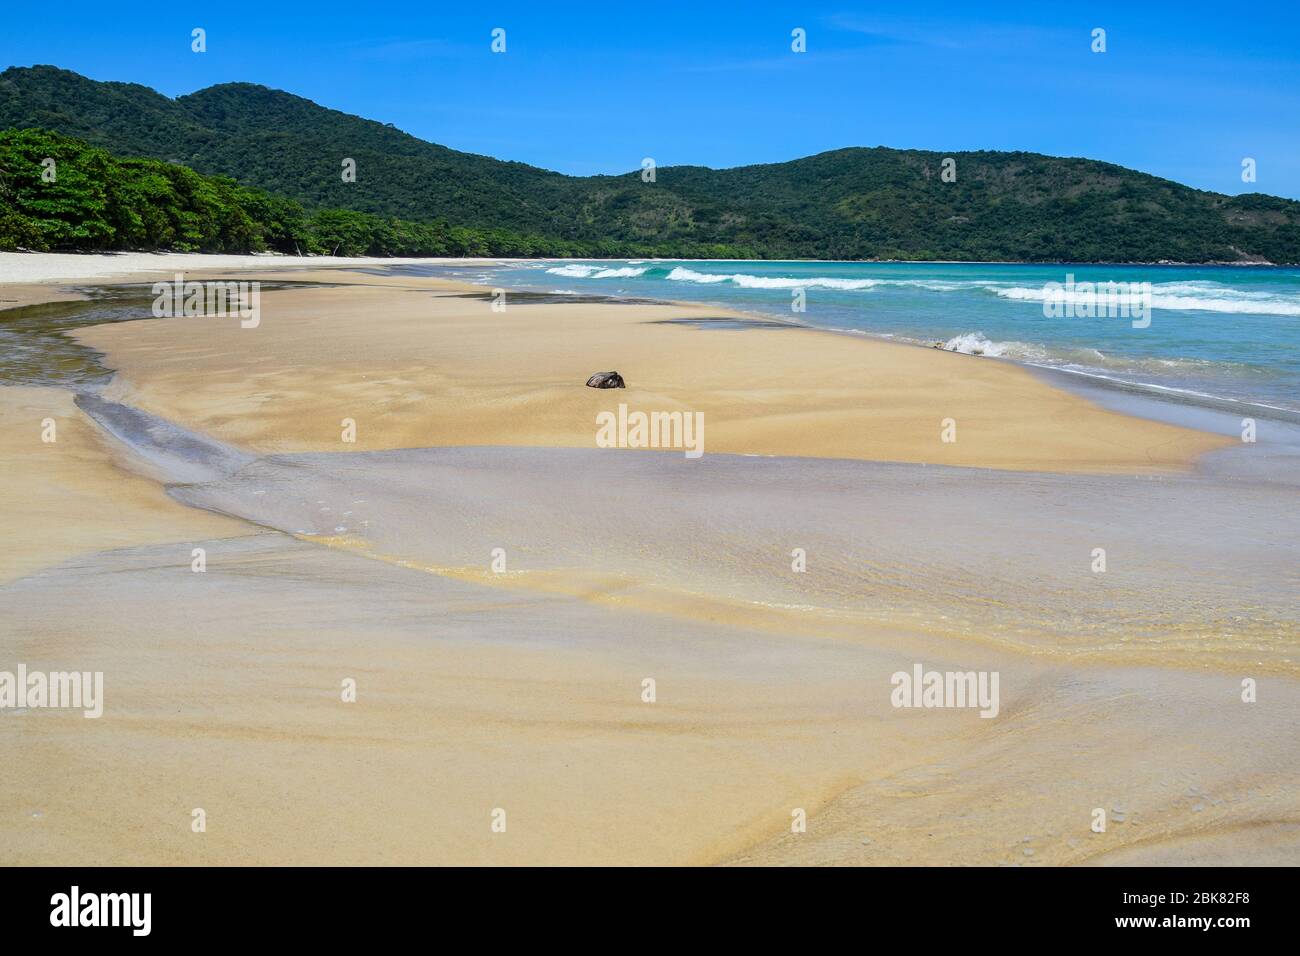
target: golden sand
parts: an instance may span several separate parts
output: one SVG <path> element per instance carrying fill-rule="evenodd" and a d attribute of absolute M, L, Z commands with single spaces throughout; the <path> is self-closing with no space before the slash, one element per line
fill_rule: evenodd
<path fill-rule="evenodd" d="M 1021 368 L 999 361 L 798 328 L 708 329 L 674 322 L 720 316 L 719 309 L 675 305 L 511 304 L 498 313 L 483 299 L 458 297 L 434 280 L 373 279 L 316 272 L 309 279 L 348 281 L 349 287 L 265 292 L 259 327 L 243 329 L 236 319 L 198 317 L 103 326 L 76 331 L 78 340 L 106 353 L 105 363 L 121 373 L 110 396 L 251 450 L 264 452 L 478 445 L 594 447 L 597 414 L 626 403 L 630 410 L 703 412 L 706 451 L 934 463 L 1023 470 L 1147 473 L 1185 468 L 1198 454 L 1228 444 L 1224 438 L 1116 414 L 1049 386 Z M 612 369 L 623 373 L 627 390 L 583 388 L 591 373 Z M 343 443 L 344 420 L 356 422 L 355 443 Z M 942 441 L 946 419 L 952 419 L 956 441 Z"/>
<path fill-rule="evenodd" d="M 207 575 L 189 574 L 184 548 L 94 557 L 94 551 L 253 533 L 251 526 L 182 507 L 127 469 L 61 391 L 0 388 L 6 541 L 0 575 L 14 577 L 83 554 L 88 568 L 0 589 L 11 615 L 0 646 L 5 661 L 106 671 L 107 715 L 97 722 L 64 713 L 0 714 L 0 739 L 17 771 L 0 776 L 0 863 L 1026 863 L 1244 861 L 1256 843 L 1229 834 L 1281 832 L 1290 848 L 1297 808 L 1285 755 L 1268 730 L 1295 718 L 1295 695 L 1279 682 L 1266 707 L 1228 712 L 1237 676 L 1105 671 L 981 648 L 980 663 L 1003 671 L 1003 720 L 984 721 L 968 713 L 897 714 L 865 678 L 908 658 L 967 667 L 970 651 L 900 627 L 835 642 L 717 617 L 716 605 L 656 610 L 636 603 L 508 591 L 509 581 L 467 571 L 458 581 L 271 534 L 213 543 Z M 447 283 L 315 272 L 305 278 L 350 286 L 265 292 L 257 330 L 217 317 L 142 321 L 77 331 L 118 373 L 111 396 L 253 451 L 337 451 L 454 445 L 593 446 L 596 412 L 616 408 L 704 411 L 707 451 L 959 464 L 1002 469 L 1140 473 L 1182 470 L 1222 439 L 1106 412 L 1005 363 L 802 329 L 707 329 L 672 322 L 722 314 L 700 306 L 510 303 L 503 314 Z M 1097 804 L 1129 810 L 1128 821 L 1099 837 L 1087 829 Z M 590 373 L 612 369 L 626 376 L 628 390 L 585 389 Z M 606 644 L 558 645 L 569 634 L 610 634 Z M 340 678 L 358 678 L 358 704 L 339 702 Z M 40 420 L 59 420 L 59 444 L 39 443 Z M 646 675 L 659 679 L 658 703 L 640 699 Z M 808 811 L 808 833 L 790 833 L 792 810 Z M 490 813 L 507 809 L 509 832 L 492 834 Z M 1183 725 L 1205 728 L 1203 739 L 1174 744 Z M 194 807 L 208 811 L 208 832 L 190 831 Z M 957 442 L 940 441 L 943 418 L 956 420 Z M 356 444 L 340 441 L 344 418 L 356 421 Z"/>
<path fill-rule="evenodd" d="M 77 409 L 69 392 L 53 388 L 5 387 L 0 389 L 0 519 L 4 529 L 4 545 L 0 552 L 0 582 L 85 554 L 110 549 L 165 542 L 181 542 L 249 533 L 246 524 L 187 508 L 169 499 L 159 484 L 118 467 L 112 443 Z"/>

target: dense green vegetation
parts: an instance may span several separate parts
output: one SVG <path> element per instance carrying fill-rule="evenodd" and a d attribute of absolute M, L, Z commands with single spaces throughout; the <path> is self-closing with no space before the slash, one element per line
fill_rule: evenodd
<path fill-rule="evenodd" d="M 124 204 L 133 207 L 144 226 L 95 218 L 82 226 L 55 215 L 64 225 L 41 229 L 49 247 L 91 248 L 106 238 L 100 224 L 110 222 L 114 243 L 199 248 L 267 248 L 404 254 L 802 258 L 887 258 L 1048 261 L 1300 261 L 1300 203 L 1257 194 L 1229 198 L 1097 161 L 1005 152 L 955 152 L 956 182 L 945 182 L 940 174 L 945 154 L 878 147 L 843 149 L 785 163 L 718 170 L 695 167 L 660 167 L 654 183 L 642 182 L 639 172 L 621 176 L 574 177 L 432 145 L 386 125 L 327 109 L 297 96 L 249 84 L 222 84 L 173 100 L 140 85 L 97 82 L 67 71 L 41 66 L 0 72 L 0 128 L 42 127 L 124 155 L 168 161 L 160 169 L 117 159 L 115 170 L 148 182 L 125 200 L 103 194 L 105 216 Z M 0 186 L 0 235 L 17 236 L 24 220 L 42 220 L 54 207 L 14 207 L 10 186 Z M 165 211 L 151 216 L 138 207 L 166 180 Z M 343 183 L 340 172 L 344 157 L 357 161 L 357 182 Z M 2 182 L 31 175 L 0 163 Z M 187 180 L 182 167 L 219 179 Z M 203 223 L 172 215 L 183 209 Z"/>
<path fill-rule="evenodd" d="M 298 202 L 271 195 L 224 177 L 203 176 L 186 167 L 156 160 L 117 158 L 104 149 L 46 131 L 33 129 L 0 131 L 0 249 L 63 250 L 163 249 L 198 252 L 257 252 L 269 250 L 300 254 L 403 256 L 617 257 L 654 254 L 651 247 L 624 243 L 582 243 L 521 234 L 506 229 L 472 229 L 441 221 L 413 222 L 351 210 L 323 209 L 308 211 Z M 684 249 L 673 254 L 715 255 L 731 249 Z"/>

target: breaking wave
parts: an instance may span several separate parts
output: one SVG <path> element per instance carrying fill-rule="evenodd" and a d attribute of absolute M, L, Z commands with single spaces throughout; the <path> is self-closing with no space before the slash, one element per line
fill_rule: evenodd
<path fill-rule="evenodd" d="M 740 273 L 722 274 L 702 273 L 683 267 L 676 267 L 667 274 L 667 280 L 706 284 L 729 283 L 742 288 L 765 289 L 785 289 L 818 287 L 845 290 L 867 289 L 879 284 L 880 280 L 872 279 L 848 279 L 829 277 L 763 277 Z"/>
<path fill-rule="evenodd" d="M 1146 302 L 1137 285 L 1119 283 L 1120 292 L 1110 293 L 1104 281 L 1091 280 L 1093 292 L 1086 288 L 1061 289 L 1059 284 L 1032 286 L 987 279 L 972 280 L 861 278 L 826 276 L 756 275 L 743 272 L 704 272 L 685 266 L 661 266 L 641 259 L 622 267 L 575 263 L 547 268 L 549 274 L 581 279 L 637 278 L 758 290 L 817 288 L 844 291 L 868 291 L 879 288 L 910 288 L 942 293 L 969 292 L 992 294 L 1011 301 L 1042 302 L 1053 300 L 1077 305 L 1106 303 L 1109 299 L 1135 307 Z M 1300 295 L 1236 289 L 1210 281 L 1151 283 L 1150 307 L 1161 310 L 1300 317 Z"/>
<path fill-rule="evenodd" d="M 1213 283 L 1194 282 L 1190 283 L 1151 283 L 1150 305 L 1154 309 L 1181 311 L 1202 311 L 1219 313 L 1300 316 L 1300 298 L 1270 293 L 1233 289 Z M 1073 304 L 1104 303 L 1110 296 L 1101 282 L 1095 294 L 1077 289 L 1069 290 L 1045 286 L 1036 288 L 1020 286 L 993 289 L 999 297 L 1011 300 L 1041 302 L 1052 300 Z M 1130 293 L 1119 296 L 1118 301 L 1128 301 L 1132 306 L 1141 302 L 1137 296 Z"/>
<path fill-rule="evenodd" d="M 648 270 L 643 267 L 639 268 L 634 266 L 612 268 L 580 264 L 568 264 L 563 266 L 549 268 L 545 270 L 550 274 L 573 278 L 599 279 L 614 278 L 627 278 L 641 276 Z"/>
<path fill-rule="evenodd" d="M 1086 347 L 1056 347 L 1013 340 L 1003 341 L 991 340 L 980 331 L 961 333 L 943 342 L 943 349 L 971 355 L 1008 359 L 1024 363 L 1080 371 L 1160 375 L 1175 372 L 1246 370 L 1235 363 L 1196 358 L 1172 357 L 1140 357 L 1126 356 Z"/>
<path fill-rule="evenodd" d="M 1300 361 L 1294 347 L 1300 308 L 1300 283 L 1295 270 L 1242 270 L 1115 266 L 1053 266 L 949 264 L 930 265 L 641 259 L 579 262 L 551 261 L 521 267 L 565 278 L 565 289 L 601 288 L 611 293 L 666 300 L 689 300 L 790 318 L 792 290 L 809 290 L 809 310 L 797 321 L 823 328 L 937 346 L 960 353 L 1064 370 L 1141 385 L 1295 408 Z M 1092 315 L 1154 316 L 1155 331 L 1131 332 L 1128 322 L 1089 326 L 1076 320 L 1087 312 L 1077 309 L 1064 316 L 1044 313 L 1044 302 L 1058 301 L 1092 306 Z"/>

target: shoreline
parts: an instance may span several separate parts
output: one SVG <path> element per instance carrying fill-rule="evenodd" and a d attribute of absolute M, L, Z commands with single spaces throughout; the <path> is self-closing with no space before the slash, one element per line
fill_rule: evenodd
<path fill-rule="evenodd" d="M 1300 683 L 1277 578 L 1288 559 L 1286 498 L 1267 485 L 1229 488 L 1197 464 L 1224 440 L 1106 410 L 1009 363 L 956 363 L 955 354 L 806 327 L 709 327 L 725 310 L 707 306 L 544 301 L 493 312 L 481 286 L 314 271 L 253 272 L 274 282 L 310 275 L 321 284 L 264 291 L 258 329 L 214 317 L 127 321 L 72 331 L 117 374 L 95 394 L 134 416 L 108 437 L 64 389 L 37 390 L 55 410 L 16 405 L 1 436 L 13 541 L 38 542 L 80 528 L 68 554 L 21 545 L 29 562 L 0 587 L 4 656 L 44 670 L 103 670 L 108 702 L 101 722 L 56 713 L 0 715 L 0 740 L 25 770 L 0 780 L 6 862 L 132 862 L 174 865 L 257 863 L 1077 864 L 1253 858 L 1230 834 L 1247 825 L 1270 837 L 1277 860 L 1298 859 L 1295 748 L 1272 728 L 1300 723 Z M 708 412 L 706 455 L 594 448 L 594 413 L 617 404 Z M 968 711 L 898 711 L 890 705 L 890 673 L 924 666 L 1000 673 L 1004 698 L 994 721 Z M 1258 707 L 1229 708 L 1242 672 L 1269 680 Z M 628 377 L 627 390 L 586 389 L 586 375 L 613 367 Z M 962 426 L 955 445 L 939 441 L 939 413 L 951 406 Z M 1088 831 L 1093 806 L 1122 811 L 1108 835 Z M 1108 575 L 1089 571 L 1089 551 L 1100 542 L 1114 557 Z M 45 415 L 59 419 L 60 445 L 40 445 L 36 430 Z M 499 839 L 486 824 L 492 807 L 509 808 L 510 835 Z M 62 480 L 93 487 L 70 516 Z M 91 436 L 108 454 L 73 457 L 73 436 Z M 195 805 L 216 823 L 201 841 L 188 830 Z M 808 810 L 807 839 L 790 837 L 791 806 Z M 338 702 L 343 677 L 358 680 L 358 703 Z M 191 430 L 175 470 L 172 426 Z M 808 573 L 790 573 L 792 547 L 807 550 Z M 341 419 L 357 421 L 357 442 L 340 441 Z M 205 549 L 206 573 L 192 573 L 192 548 Z M 653 706 L 640 697 L 647 676 L 658 682 Z"/>
<path fill-rule="evenodd" d="M 570 391 L 564 382 L 583 381 L 599 366 L 634 368 L 649 357 L 649 374 L 635 373 L 632 389 L 617 396 L 703 411 L 723 423 L 727 438 L 711 428 L 710 447 L 717 451 L 889 461 L 914 461 L 1034 470 L 1187 470 L 1202 453 L 1225 446 L 1223 439 L 1135 418 L 1123 420 L 1040 380 L 1020 364 L 975 362 L 975 356 L 793 323 L 780 323 L 783 328 L 746 328 L 746 353 L 731 355 L 725 384 L 701 354 L 695 377 L 682 378 L 680 353 L 730 346 L 732 330 L 708 328 L 707 320 L 720 317 L 752 322 L 756 315 L 699 303 L 518 301 L 498 316 L 489 306 L 490 287 L 442 279 L 312 270 L 321 287 L 266 292 L 263 326 L 241 339 L 222 323 L 202 318 L 130 321 L 72 331 L 72 338 L 106 355 L 104 364 L 119 371 L 107 395 L 202 431 L 209 413 L 169 385 L 155 402 L 133 385 L 194 374 L 235 385 L 243 375 L 238 360 L 197 369 L 178 358 L 176 332 L 187 328 L 186 343 L 206 342 L 205 350 L 242 350 L 255 344 L 265 361 L 267 339 L 285 388 L 297 395 L 305 381 L 357 379 L 323 352 L 306 367 L 302 336 L 326 336 L 310 348 L 355 355 L 373 354 L 379 368 L 411 368 L 417 390 L 431 388 L 421 406 L 445 404 L 438 396 L 450 383 L 458 402 L 483 389 L 458 371 L 466 367 L 500 375 L 510 362 L 515 375 L 552 395 L 548 402 L 535 390 L 529 399 L 549 427 L 520 430 L 487 409 L 518 389 L 494 385 L 461 412 L 474 417 L 474 427 L 429 409 L 410 422 L 424 437 L 405 431 L 359 441 L 364 448 L 409 447 L 449 443 L 516 444 L 525 433 L 542 443 L 589 447 L 593 439 L 586 422 L 602 395 Z M 251 450 L 307 451 L 337 448 L 337 438 L 295 439 L 288 412 L 281 412 L 281 436 L 270 426 L 258 427 Z M 405 349 L 378 342 L 351 325 L 346 308 L 372 310 L 380 306 L 395 317 L 384 321 L 412 345 Z M 937 434 L 941 421 L 978 406 L 980 451 L 959 440 L 943 446 Z M 592 353 L 583 365 L 558 348 L 552 334 L 514 317 L 522 311 L 565 326 Z M 411 363 L 411 356 L 430 349 L 456 358 L 453 384 Z M 798 376 L 844 381 L 848 390 L 832 389 L 812 406 Z M 773 336 L 799 335 L 800 350 L 813 363 L 801 369 L 785 368 L 786 344 Z M 572 366 L 567 378 L 538 374 L 529 352 Z M 1036 437 L 1057 450 L 1023 456 L 1031 421 L 1038 421 Z M 1050 417 L 1067 411 L 1094 423 L 1067 431 Z M 757 413 L 779 427 L 763 426 L 763 439 L 745 422 Z M 435 305 L 453 317 L 450 326 L 425 320 Z M 809 416 L 839 422 L 830 430 L 808 431 Z M 259 272 L 264 279 L 290 282 L 302 272 Z M 886 381 L 892 407 L 882 407 L 873 393 Z M 1115 458 L 1115 450 L 1127 442 L 1149 443 Z M 347 385 L 338 384 L 340 417 L 345 417 Z M 320 417 L 315 398 L 295 412 Z M 238 432 L 217 431 L 215 437 L 242 445 Z M 772 392 L 772 398 L 740 399 L 745 392 Z M 272 303 L 281 303 L 281 325 L 272 319 Z M 261 400 L 282 407 L 288 393 Z M 672 335 L 673 326 L 692 332 L 690 340 Z M 862 418 L 861 436 L 850 432 L 852 420 Z M 873 418 L 889 423 L 888 431 L 866 423 Z M 567 413 L 552 403 L 564 394 Z M 699 383 L 715 398 L 702 400 Z M 952 371 L 964 359 L 964 375 Z M 127 352 L 114 346 L 134 342 Z"/>
<path fill-rule="evenodd" d="M 538 285 L 513 288 L 516 293 L 566 295 L 578 301 L 583 299 L 638 302 L 720 309 L 734 315 L 811 330 L 864 337 L 870 340 L 944 351 L 1000 362 L 1039 373 L 1050 383 L 1077 378 L 1095 386 L 1143 396 L 1154 404 L 1187 405 L 1266 418 L 1291 425 L 1300 424 L 1300 409 L 1271 404 L 1264 401 L 1230 397 L 1201 391 L 1122 377 L 1118 375 L 999 355 L 988 355 L 946 347 L 942 339 L 919 338 L 869 330 L 814 324 L 790 317 L 783 312 L 732 304 L 722 305 L 676 296 L 665 298 L 637 293 L 628 295 L 570 290 L 555 292 Z M 660 262 L 743 262 L 762 263 L 776 260 L 679 260 L 637 259 L 636 264 Z M 937 264 L 982 265 L 1054 265 L 1050 263 L 984 263 L 950 262 Z M 1152 420 L 1173 423 L 1182 417 L 1175 414 L 1141 415 Z M 793 263 L 819 262 L 859 264 L 866 260 L 781 260 Z M 496 260 L 501 264 L 529 262 L 533 260 L 504 260 Z M 1088 390 L 1066 385 L 1069 391 L 1086 394 Z M 899 264 L 914 265 L 928 263 L 896 260 Z M 1171 265 L 1199 268 L 1198 264 L 1178 264 Z M 1107 265 L 1103 263 L 1075 263 L 1072 265 Z M 575 260 L 547 260 L 536 261 L 570 262 Z"/>
<path fill-rule="evenodd" d="M 249 269 L 254 274 L 267 270 L 306 275 L 323 270 L 399 278 L 387 270 L 404 266 L 483 266 L 516 263 L 626 260 L 530 258 L 361 258 L 286 256 L 275 254 L 229 255 L 159 253 L 0 253 L 0 306 L 12 307 L 79 298 L 74 286 L 115 285 L 173 278 L 176 265 L 201 276 Z M 1246 414 L 1292 425 L 1300 425 L 1300 411 L 1263 402 L 1225 396 L 1015 358 L 975 354 L 944 348 L 948 352 L 999 362 L 1040 374 L 1044 381 L 1080 395 L 1089 395 L 1092 387 L 1135 395 L 1147 401 L 1134 402 L 1136 416 L 1165 423 L 1181 422 L 1178 406 L 1192 406 L 1214 411 Z M 780 314 L 735 306 L 718 306 L 684 297 L 666 298 L 579 292 L 554 293 L 540 288 L 533 290 L 517 290 L 565 296 L 569 301 L 629 301 L 633 303 L 716 310 L 740 318 L 755 319 L 813 331 L 864 337 L 873 341 L 939 350 L 937 344 L 865 330 L 818 326 Z M 860 263 L 914 265 L 994 265 L 1163 266 L 1190 268 L 1264 264 L 1248 263 L 1115 263 L 924 260 L 726 260 L 647 258 L 636 262 L 788 262 L 840 264 Z M 27 256 L 55 257 L 61 261 L 132 260 L 131 271 L 113 272 L 92 269 L 68 278 L 13 279 L 11 260 Z M 491 286 L 415 274 L 409 278 L 434 278 L 488 292 Z M 59 294 L 45 294 L 45 288 L 65 285 Z M 1161 405 L 1176 406 L 1170 413 L 1161 414 Z M 1266 264 L 1270 268 L 1289 269 L 1293 266 Z M 6 292 L 19 297 L 6 300 Z"/>

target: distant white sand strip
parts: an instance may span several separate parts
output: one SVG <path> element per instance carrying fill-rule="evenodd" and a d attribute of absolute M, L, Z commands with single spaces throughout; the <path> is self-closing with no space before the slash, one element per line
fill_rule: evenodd
<path fill-rule="evenodd" d="M 322 268 L 354 268 L 360 266 L 384 266 L 402 264 L 434 264 L 467 261 L 447 258 L 406 259 L 388 258 L 360 258 L 291 256 L 267 254 L 255 255 L 216 255 L 173 253 L 111 253 L 89 254 L 0 252 L 0 283 L 38 283 L 109 278 L 142 273 L 168 273 L 185 270 L 286 269 L 309 267 Z"/>

